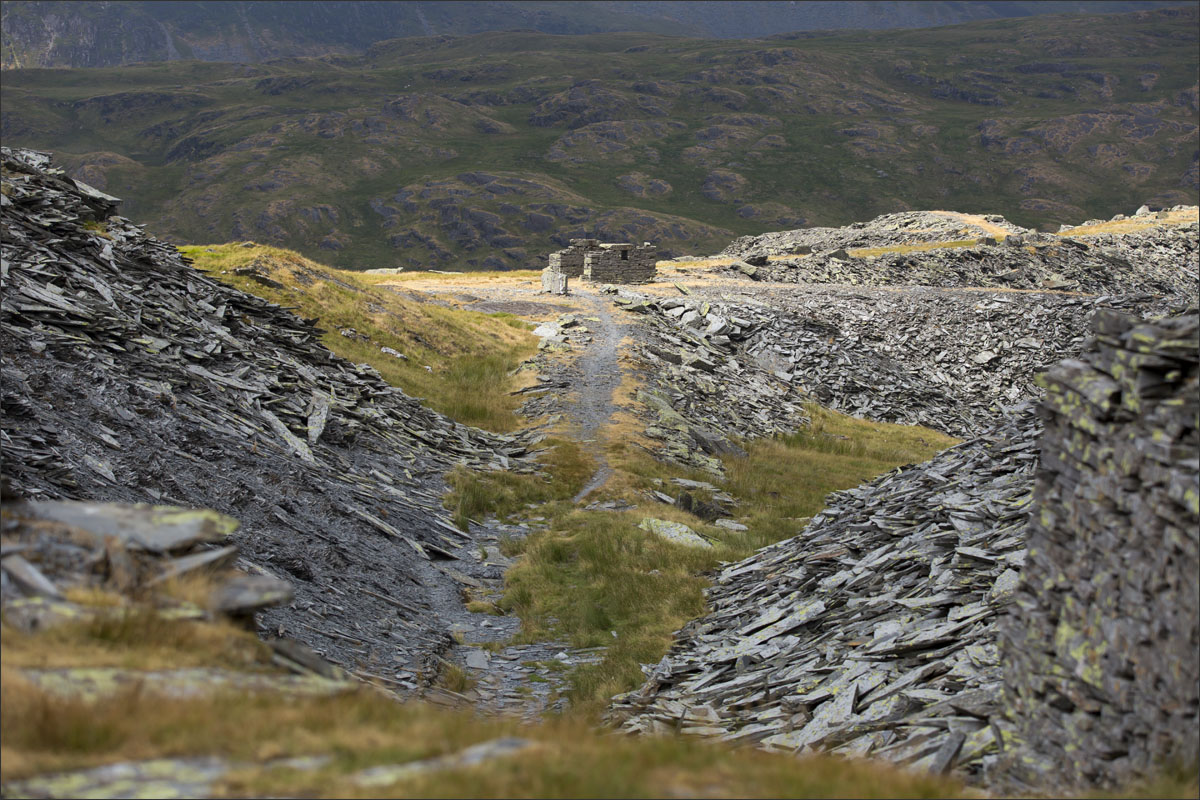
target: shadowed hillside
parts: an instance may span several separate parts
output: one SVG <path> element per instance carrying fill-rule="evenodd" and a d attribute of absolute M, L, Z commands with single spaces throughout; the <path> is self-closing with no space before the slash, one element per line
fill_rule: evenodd
<path fill-rule="evenodd" d="M 556 34 L 582 34 L 617 31 L 633 31 L 716 38 L 748 38 L 799 30 L 916 28 L 980 20 L 1062 13 L 1115 13 L 1169 6 L 1173 3 L 1147 0 L 1050 2 L 977 0 L 973 2 L 725 2 L 581 2 L 377 2 L 302 0 L 256 0 L 252 2 L 115 2 L 95 3 L 10 0 L 3 7 L 3 69 L 41 67 L 105 67 L 140 62 L 191 59 L 222 62 L 255 62 L 283 57 L 360 53 L 377 41 L 400 37 L 524 30 Z"/>
<path fill-rule="evenodd" d="M 91 70 L 18 70 L 5 73 L 2 130 L 7 144 L 54 150 L 73 176 L 127 198 L 127 210 L 175 241 L 253 240 L 294 249 L 339 267 L 500 269 L 538 266 L 545 252 L 587 233 L 611 240 L 654 240 L 667 255 L 716 250 L 734 236 L 812 225 L 841 225 L 882 213 L 924 207 L 1001 214 L 1021 225 L 1073 223 L 1153 204 L 1196 203 L 1200 163 L 1197 159 L 1196 9 L 1089 17 L 1040 17 L 925 30 L 786 37 L 750 42 L 680 40 L 646 33 L 562 37 L 526 32 L 400 39 L 375 45 L 363 56 L 287 59 L 252 65 L 176 62 Z"/>

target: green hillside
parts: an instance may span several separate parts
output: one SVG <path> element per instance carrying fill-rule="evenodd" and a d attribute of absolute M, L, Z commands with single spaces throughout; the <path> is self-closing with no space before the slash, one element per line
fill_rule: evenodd
<path fill-rule="evenodd" d="M 223 0 L 217 3 L 194 0 L 108 0 L 99 3 L 74 0 L 6 0 L 0 8 L 0 69 L 44 67 L 107 67 L 142 62 L 193 59 L 206 61 L 252 63 L 283 57 L 359 54 L 376 42 L 400 37 L 474 34 L 489 31 L 529 30 L 554 34 L 587 34 L 618 31 L 635 31 L 680 36 L 743 39 L 801 30 L 917 28 L 994 19 L 1049 14 L 1122 13 L 1179 5 L 1178 0 L 1021 0 L 873 0 L 864 3 L 823 0 L 790 3 L 767 0 L 569 0 Z"/>
<path fill-rule="evenodd" d="M 817 224 L 839 225 L 913 207 L 1003 214 L 1019 224 L 1074 222 L 1131 211 L 1141 204 L 1198 202 L 1197 10 L 1192 8 L 1119 15 L 1008 20 L 923 30 L 782 37 L 748 42 L 682 39 L 650 34 L 553 35 L 519 32 L 392 40 L 371 47 L 365 55 L 277 60 L 253 65 L 183 61 L 86 70 L 13 70 L 5 72 L 0 130 L 5 144 L 56 151 L 75 176 L 127 200 L 123 212 L 177 242 L 251 240 L 290 248 L 341 268 L 503 269 L 540 265 L 545 252 L 583 234 L 656 243 L 670 254 L 713 251 L 736 235 Z"/>

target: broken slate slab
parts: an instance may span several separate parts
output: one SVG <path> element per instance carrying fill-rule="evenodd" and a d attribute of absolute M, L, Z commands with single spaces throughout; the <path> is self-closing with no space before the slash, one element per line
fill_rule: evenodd
<path fill-rule="evenodd" d="M 644 518 L 638 527 L 671 542 L 692 547 L 711 548 L 712 544 L 685 525 L 681 523 L 651 518 Z"/>
<path fill-rule="evenodd" d="M 35 501 L 27 504 L 26 509 L 29 516 L 62 523 L 86 531 L 99 537 L 113 537 L 123 541 L 130 548 L 162 553 L 186 549 L 198 544 L 221 542 L 238 528 L 237 520 L 211 510 L 136 504 L 86 503 L 67 501 Z"/>

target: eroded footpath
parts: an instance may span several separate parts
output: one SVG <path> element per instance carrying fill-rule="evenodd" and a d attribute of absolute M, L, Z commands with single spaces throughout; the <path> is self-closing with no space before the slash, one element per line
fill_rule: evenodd
<path fill-rule="evenodd" d="M 541 323 L 536 330 L 542 338 L 541 352 L 526 366 L 537 372 L 537 382 L 524 391 L 533 395 L 521 411 L 529 417 L 554 420 L 554 426 L 578 441 L 596 466 L 593 474 L 571 500 L 580 505 L 613 474 L 604 449 L 608 426 L 617 410 L 614 396 L 623 378 L 619 357 L 622 328 L 614 321 L 610 301 L 591 288 L 582 288 L 568 298 L 573 310 Z M 521 630 L 521 621 L 515 616 L 464 611 L 453 615 L 451 630 L 457 644 L 444 657 L 466 675 L 459 691 L 443 686 L 432 688 L 425 697 L 449 705 L 471 704 L 483 713 L 512 714 L 532 723 L 546 712 L 566 711 L 571 669 L 602 660 L 605 647 L 574 648 L 561 639 L 522 644 L 509 643 Z M 547 525 L 534 508 L 523 522 L 508 524 L 492 518 L 470 525 L 478 546 L 461 554 L 468 568 L 447 571 L 462 584 L 464 594 L 495 608 L 504 591 L 504 571 L 515 562 L 499 551 L 503 539 L 522 539 Z M 483 308 L 516 309 L 539 316 L 562 310 L 564 297 L 543 305 L 544 296 L 536 295 L 526 300 L 482 300 Z M 504 290 L 505 297 L 531 291 L 519 287 Z"/>

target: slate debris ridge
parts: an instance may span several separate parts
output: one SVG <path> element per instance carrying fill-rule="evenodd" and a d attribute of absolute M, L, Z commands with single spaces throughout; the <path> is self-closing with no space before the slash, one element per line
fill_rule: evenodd
<path fill-rule="evenodd" d="M 452 644 L 438 611 L 459 609 L 458 586 L 430 563 L 452 558 L 473 540 L 450 524 L 441 505 L 444 473 L 460 463 L 477 468 L 533 469 L 525 457 L 532 439 L 492 434 L 454 423 L 389 385 L 371 367 L 342 360 L 320 344 L 316 322 L 223 285 L 190 267 L 174 247 L 154 239 L 114 212 L 118 201 L 68 178 L 41 152 L 2 148 L 3 231 L 0 332 L 4 471 L 10 493 L 23 498 L 139 502 L 214 509 L 238 519 L 239 567 L 289 581 L 296 591 L 293 603 L 262 614 L 260 632 L 294 637 L 332 660 L 380 675 L 400 691 L 413 691 L 436 674 L 437 656 Z"/>

